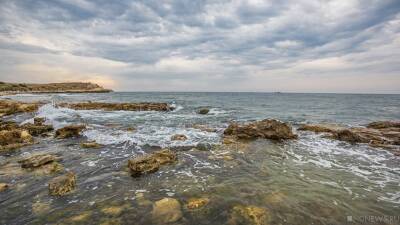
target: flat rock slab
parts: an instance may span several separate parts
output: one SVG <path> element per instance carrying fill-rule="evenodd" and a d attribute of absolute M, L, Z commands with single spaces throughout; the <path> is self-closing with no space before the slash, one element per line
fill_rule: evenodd
<path fill-rule="evenodd" d="M 138 103 L 113 103 L 93 102 L 85 102 L 81 103 L 62 103 L 57 106 L 63 107 L 70 108 L 77 110 L 95 110 L 116 111 L 170 111 L 174 109 L 174 108 L 166 103 L 152 103 L 148 102 Z"/>
<path fill-rule="evenodd" d="M 152 173 L 158 171 L 161 166 L 164 165 L 176 162 L 177 161 L 177 157 L 175 153 L 169 150 L 161 150 L 150 154 L 133 158 L 128 161 L 128 167 L 132 176 L 135 177 L 139 176 L 143 174 Z"/>

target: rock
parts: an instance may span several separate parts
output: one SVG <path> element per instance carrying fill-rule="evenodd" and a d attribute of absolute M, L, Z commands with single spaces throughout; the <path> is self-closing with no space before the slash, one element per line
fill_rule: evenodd
<path fill-rule="evenodd" d="M 59 157 L 54 155 L 48 154 L 38 154 L 34 155 L 18 161 L 20 163 L 22 168 L 36 168 L 52 162 L 57 161 L 60 159 Z"/>
<path fill-rule="evenodd" d="M 206 143 L 202 142 L 200 144 L 199 142 L 196 146 L 196 150 L 197 149 L 201 151 L 208 151 L 212 149 L 212 145 L 210 143 Z"/>
<path fill-rule="evenodd" d="M 128 207 L 124 205 L 120 206 L 108 206 L 101 209 L 102 212 L 107 215 L 112 216 L 118 216 Z"/>
<path fill-rule="evenodd" d="M 135 132 L 136 130 L 136 128 L 134 127 L 128 127 L 127 130 L 129 132 Z"/>
<path fill-rule="evenodd" d="M 42 103 L 27 103 L 19 102 L 11 100 L 4 99 L 0 99 L 0 117 L 14 114 L 19 113 L 30 113 L 36 111 Z"/>
<path fill-rule="evenodd" d="M 38 202 L 36 202 L 32 204 L 32 210 L 34 214 L 38 216 L 38 215 L 42 215 L 49 212 L 51 208 L 50 209 L 50 204 L 46 203 Z"/>
<path fill-rule="evenodd" d="M 19 127 L 19 126 L 16 122 L 12 121 L 6 121 L 0 120 L 0 131 L 5 130 L 11 130 L 18 129 Z"/>
<path fill-rule="evenodd" d="M 208 114 L 210 110 L 207 108 L 203 108 L 199 110 L 198 113 L 198 114 L 202 114 L 203 115 Z"/>
<path fill-rule="evenodd" d="M 31 135 L 25 130 L 15 129 L 11 130 L 4 130 L 0 131 L 0 151 L 12 150 L 18 148 L 28 145 L 33 144 L 33 139 Z"/>
<path fill-rule="evenodd" d="M 57 106 L 71 108 L 77 110 L 94 110 L 117 111 L 170 111 L 174 108 L 166 103 L 151 103 L 147 102 L 139 103 L 112 103 L 92 102 L 85 102 L 81 103 L 62 103 Z"/>
<path fill-rule="evenodd" d="M 378 122 L 373 122 L 368 124 L 367 127 L 368 128 L 378 129 L 389 128 L 400 128 L 400 121 L 376 121 Z"/>
<path fill-rule="evenodd" d="M 84 142 L 79 145 L 83 148 L 99 148 L 103 146 L 99 144 L 93 141 L 94 142 Z"/>
<path fill-rule="evenodd" d="M 217 129 L 208 127 L 206 125 L 196 124 L 192 126 L 194 129 L 198 129 L 202 131 L 209 132 L 217 132 Z"/>
<path fill-rule="evenodd" d="M 144 193 L 139 193 L 141 192 L 137 193 L 136 192 L 135 197 L 137 204 L 137 205 L 145 207 L 147 206 L 151 206 L 152 204 L 153 203 L 149 200 L 145 198 Z"/>
<path fill-rule="evenodd" d="M 188 202 L 186 206 L 186 208 L 191 210 L 195 209 L 200 208 L 206 205 L 210 202 L 209 198 L 202 197 L 204 198 L 192 198 L 188 200 Z"/>
<path fill-rule="evenodd" d="M 337 125 L 338 124 L 304 124 L 299 127 L 298 130 L 307 131 L 312 131 L 316 133 L 326 132 L 328 133 L 332 133 L 345 128 L 345 127 Z"/>
<path fill-rule="evenodd" d="M 44 124 L 45 122 L 45 118 L 41 117 L 35 117 L 34 120 L 34 125 L 40 126 Z"/>
<path fill-rule="evenodd" d="M 165 224 L 172 223 L 176 222 L 181 219 L 183 215 L 181 210 L 181 206 L 178 200 L 177 200 L 173 198 L 163 198 L 162 200 L 156 201 L 153 207 L 152 216 L 154 223 L 159 224 Z"/>
<path fill-rule="evenodd" d="M 10 186 L 6 183 L 0 183 L 0 192 L 2 192 L 8 189 L 9 187 Z"/>
<path fill-rule="evenodd" d="M 294 139 L 298 136 L 294 134 L 290 125 L 280 121 L 272 119 L 267 119 L 265 120 L 259 121 L 243 125 L 238 125 L 240 124 L 234 123 L 230 124 L 226 130 L 224 131 L 224 135 L 231 136 L 235 137 L 239 139 L 250 139 L 261 138 L 277 140 L 290 139 Z"/>
<path fill-rule="evenodd" d="M 52 179 L 49 183 L 49 194 L 55 196 L 63 196 L 70 193 L 71 192 L 75 189 L 76 183 L 76 177 L 74 173 L 70 172 L 67 173 L 67 174 L 56 177 Z"/>
<path fill-rule="evenodd" d="M 250 205 L 251 206 L 246 206 L 238 205 L 233 208 L 231 215 L 231 217 L 228 223 L 233 225 L 234 224 L 241 224 L 262 225 L 266 225 L 268 224 L 269 214 L 268 216 L 268 211 L 264 208 L 259 207 Z"/>
<path fill-rule="evenodd" d="M 68 126 L 61 128 L 56 131 L 55 137 L 61 139 L 69 138 L 73 137 L 77 137 L 80 136 L 80 132 L 87 128 L 86 127 L 85 125 L 72 125 Z"/>
<path fill-rule="evenodd" d="M 30 168 L 30 170 L 32 170 L 34 174 L 39 175 L 48 175 L 60 172 L 64 170 L 63 166 L 59 163 L 55 161 L 48 163 L 43 165 L 39 167 L 34 168 Z"/>
<path fill-rule="evenodd" d="M 92 213 L 93 212 L 88 211 L 86 212 L 84 212 L 78 215 L 71 217 L 69 220 L 74 223 L 81 223 L 86 221 L 91 217 Z"/>
<path fill-rule="evenodd" d="M 133 158 L 128 161 L 128 167 L 132 176 L 135 177 L 139 176 L 143 174 L 152 173 L 158 171 L 161 165 L 169 164 L 177 161 L 177 157 L 175 153 L 169 150 L 161 150 L 150 154 Z"/>
<path fill-rule="evenodd" d="M 171 141 L 183 141 L 187 140 L 187 137 L 185 135 L 181 134 L 176 134 L 171 137 Z"/>
<path fill-rule="evenodd" d="M 35 124 L 28 124 L 30 123 L 26 124 L 20 127 L 26 130 L 33 136 L 38 136 L 47 133 L 54 130 L 52 125 L 48 125 L 40 124 L 41 125 Z"/>

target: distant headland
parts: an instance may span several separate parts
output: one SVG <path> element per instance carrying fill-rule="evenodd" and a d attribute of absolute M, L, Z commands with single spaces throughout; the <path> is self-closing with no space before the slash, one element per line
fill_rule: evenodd
<path fill-rule="evenodd" d="M 106 89 L 101 86 L 100 85 L 88 82 L 76 82 L 54 83 L 41 84 L 25 83 L 8 83 L 0 81 L 0 95 L 16 94 L 25 93 L 103 93 L 112 92 L 112 89 Z"/>

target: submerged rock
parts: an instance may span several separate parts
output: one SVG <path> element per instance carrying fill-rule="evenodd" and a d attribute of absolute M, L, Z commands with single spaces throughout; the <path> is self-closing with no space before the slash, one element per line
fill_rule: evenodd
<path fill-rule="evenodd" d="M 51 208 L 49 203 L 36 202 L 32 204 L 32 211 L 35 215 L 39 216 L 37 215 L 42 215 L 49 212 Z"/>
<path fill-rule="evenodd" d="M 94 142 L 84 142 L 79 145 L 83 148 L 99 148 L 103 146 L 99 144 L 93 141 Z"/>
<path fill-rule="evenodd" d="M 164 198 L 156 202 L 153 206 L 152 217 L 154 223 L 159 224 L 165 224 L 172 223 L 176 222 L 181 219 L 183 215 L 181 209 L 181 205 L 178 200 L 177 200 L 173 198 Z"/>
<path fill-rule="evenodd" d="M 187 204 L 186 207 L 186 208 L 191 210 L 200 208 L 206 205 L 210 202 L 210 199 L 205 197 L 201 197 L 203 198 L 193 198 L 189 199 Z"/>
<path fill-rule="evenodd" d="M 22 168 L 36 168 L 42 166 L 46 164 L 60 160 L 60 159 L 58 156 L 49 154 L 38 154 L 34 155 L 18 161 L 21 165 Z"/>
<path fill-rule="evenodd" d="M 43 105 L 40 103 L 25 103 L 11 100 L 5 99 L 0 99 L 0 117 L 14 114 L 19 113 L 29 113 L 37 111 L 40 105 Z"/>
<path fill-rule="evenodd" d="M 72 125 L 68 126 L 61 128 L 56 131 L 55 136 L 56 138 L 63 139 L 74 137 L 76 137 L 80 136 L 80 132 L 87 128 L 86 127 L 85 125 Z"/>
<path fill-rule="evenodd" d="M 170 111 L 174 109 L 174 108 L 166 103 L 152 103 L 148 102 L 136 103 L 113 103 L 93 102 L 85 102 L 81 103 L 62 103 L 57 106 L 71 108 L 77 110 L 96 110 L 117 111 Z"/>
<path fill-rule="evenodd" d="M 231 217 L 228 223 L 228 224 L 233 225 L 245 224 L 258 225 L 267 225 L 268 223 L 268 217 L 269 219 L 268 211 L 264 208 L 259 207 L 250 205 L 251 206 L 247 206 L 237 205 L 239 206 L 235 206 L 232 210 Z"/>
<path fill-rule="evenodd" d="M 210 110 L 207 108 L 203 108 L 199 110 L 198 113 L 198 114 L 202 114 L 203 115 L 208 114 Z"/>
<path fill-rule="evenodd" d="M 56 177 L 52 179 L 49 183 L 49 194 L 55 196 L 62 196 L 68 194 L 74 190 L 76 185 L 76 177 L 74 173 L 70 172 L 67 173 L 67 174 Z"/>
<path fill-rule="evenodd" d="M 292 127 L 286 123 L 277 120 L 271 119 L 264 120 L 242 125 L 235 123 L 230 124 L 226 130 L 224 131 L 224 135 L 231 136 L 235 137 L 239 139 L 250 139 L 261 138 L 277 140 L 289 139 L 293 139 L 298 137 L 292 131 Z"/>
<path fill-rule="evenodd" d="M 2 192 L 8 189 L 9 187 L 10 186 L 6 183 L 0 183 L 0 192 Z"/>
<path fill-rule="evenodd" d="M 16 149 L 24 146 L 33 144 L 33 139 L 31 135 L 26 130 L 14 129 L 12 130 L 1 130 L 0 133 L 0 151 L 4 151 Z"/>
<path fill-rule="evenodd" d="M 135 177 L 142 175 L 142 174 L 151 173 L 155 172 L 159 170 L 160 166 L 167 164 L 173 163 L 177 161 L 177 158 L 176 153 L 166 149 L 167 150 L 162 150 L 146 155 L 133 158 L 128 161 L 128 167 L 132 176 Z"/>
<path fill-rule="evenodd" d="M 176 135 L 171 136 L 171 141 L 184 141 L 188 139 L 185 135 L 181 134 L 174 134 Z"/>

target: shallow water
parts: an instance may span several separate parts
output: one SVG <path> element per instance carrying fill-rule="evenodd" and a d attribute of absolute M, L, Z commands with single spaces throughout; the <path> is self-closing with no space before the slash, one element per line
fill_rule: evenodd
<path fill-rule="evenodd" d="M 259 140 L 240 146 L 228 148 L 220 145 L 223 130 L 227 127 L 230 121 L 249 121 L 267 118 L 274 118 L 289 122 L 295 127 L 300 123 L 327 122 L 356 126 L 379 120 L 400 120 L 400 95 L 291 94 L 233 93 L 110 93 L 106 94 L 80 94 L 26 95 L 8 96 L 14 99 L 24 101 L 41 100 L 51 102 L 39 109 L 36 116 L 44 117 L 57 128 L 70 124 L 84 123 L 89 126 L 80 139 L 58 140 L 51 138 L 40 139 L 40 143 L 0 156 L 0 164 L 32 153 L 41 152 L 55 153 L 63 158 L 62 164 L 66 169 L 77 173 L 77 190 L 68 196 L 58 197 L 48 196 L 47 183 L 53 176 L 36 176 L 31 174 L 6 176 L 0 171 L 0 181 L 11 183 L 13 188 L 0 194 L 0 224 L 44 224 L 65 223 L 99 224 L 103 222 L 127 224 L 152 224 L 152 203 L 165 197 L 176 198 L 182 205 L 183 218 L 175 224 L 227 224 L 230 219 L 233 207 L 240 205 L 251 205 L 264 208 L 267 212 L 269 224 L 400 224 L 400 158 L 382 149 L 372 148 L 366 145 L 354 145 L 322 138 L 318 135 L 307 132 L 298 132 L 299 140 L 278 143 L 265 140 Z M 165 102 L 176 105 L 173 112 L 106 112 L 98 110 L 79 111 L 53 107 L 51 103 L 89 100 L 109 102 Z M 137 178 L 131 178 L 125 169 L 129 157 L 148 153 L 163 147 L 173 148 L 178 154 L 179 163 L 164 167 L 158 172 Z M 210 204 L 196 210 L 188 210 L 184 205 L 192 197 L 206 197 L 210 199 Z M 79 142 L 93 140 L 105 146 L 99 149 L 81 149 Z M 24 114 L 8 118 L 22 123 L 29 122 L 34 115 Z M 191 148 L 200 143 L 209 143 L 215 145 L 210 151 L 201 151 Z M 116 215 L 105 214 L 103 209 L 110 206 L 118 206 L 123 210 Z M 218 132 L 206 132 L 192 127 L 195 123 L 215 128 Z M 182 142 L 169 140 L 176 133 L 187 135 L 188 140 Z M 203 106 L 212 109 L 208 115 L 199 115 L 195 112 Z M 83 221 L 76 220 L 76 215 L 87 215 Z M 382 221 L 371 221 L 379 216 L 388 216 Z M 36 211 L 39 205 L 47 205 L 46 210 Z M 128 127 L 136 127 L 136 132 L 127 131 Z"/>

